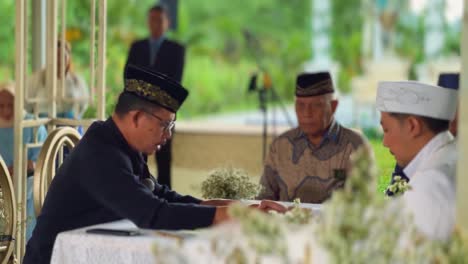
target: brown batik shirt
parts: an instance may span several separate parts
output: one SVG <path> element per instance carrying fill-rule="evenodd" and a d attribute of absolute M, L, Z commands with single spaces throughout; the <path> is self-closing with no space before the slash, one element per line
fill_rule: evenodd
<path fill-rule="evenodd" d="M 350 156 L 356 149 L 362 145 L 369 147 L 366 139 L 359 133 L 339 125 L 335 120 L 326 133 L 321 143 L 317 147 L 311 144 L 304 133 L 298 128 L 292 129 L 282 134 L 272 142 L 269 153 L 266 159 L 263 174 L 259 183 L 264 187 L 257 199 L 268 199 L 282 201 L 291 201 L 296 198 L 300 198 L 301 202 L 310 203 L 322 203 L 331 196 L 332 191 L 343 186 L 346 176 L 346 168 L 348 164 Z"/>

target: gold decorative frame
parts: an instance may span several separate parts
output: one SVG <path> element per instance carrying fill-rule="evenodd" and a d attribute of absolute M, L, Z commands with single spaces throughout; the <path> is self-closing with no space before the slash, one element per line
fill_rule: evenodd
<path fill-rule="evenodd" d="M 13 238 L 16 233 L 16 204 L 14 191 L 13 186 L 9 172 L 7 167 L 0 155 L 0 217 L 5 219 L 1 219 L 0 221 L 5 221 L 5 225 L 4 230 L 0 230 L 0 263 L 7 263 L 12 255 L 15 244 Z"/>
<path fill-rule="evenodd" d="M 38 158 L 36 169 L 34 175 L 34 207 L 36 216 L 38 216 L 41 210 L 46 195 L 51 182 L 56 172 L 56 168 L 62 164 L 63 160 L 63 147 L 65 146 L 70 149 L 74 148 L 81 138 L 81 137 L 77 130 L 70 127 L 60 127 L 51 132 L 44 143 Z"/>

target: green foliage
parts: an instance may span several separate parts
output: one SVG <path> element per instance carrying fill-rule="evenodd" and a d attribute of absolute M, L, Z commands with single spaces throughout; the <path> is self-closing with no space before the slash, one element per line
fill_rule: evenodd
<path fill-rule="evenodd" d="M 256 107 L 256 96 L 245 94 L 249 78 L 252 73 L 258 71 L 260 67 L 269 72 L 272 77 L 274 86 L 282 97 L 292 99 L 295 75 L 300 71 L 302 63 L 310 57 L 309 1 L 298 0 L 288 1 L 275 0 L 239 1 L 234 4 L 228 1 L 209 1 L 189 0 L 180 2 L 179 30 L 172 35 L 187 45 L 188 51 L 187 61 L 183 83 L 191 92 L 189 99 L 182 110 L 182 117 L 188 117 L 233 109 L 252 108 Z M 248 42 L 243 35 L 245 31 L 251 32 L 258 41 Z"/>
<path fill-rule="evenodd" d="M 195 0 L 179 1 L 179 30 L 168 35 L 187 45 L 187 64 L 185 70 L 183 84 L 192 92 L 180 116 L 187 117 L 239 108 L 253 108 L 257 105 L 255 96 L 246 97 L 245 92 L 250 74 L 258 70 L 256 56 L 260 58 L 258 62 L 272 75 L 273 82 L 282 96 L 292 99 L 295 75 L 301 70 L 302 63 L 310 57 L 309 0 L 282 1 L 278 0 L 258 0 L 254 1 L 242 0 L 235 3 L 227 1 Z M 110 115 L 118 95 L 123 87 L 122 77 L 128 49 L 132 41 L 147 36 L 146 21 L 146 13 L 149 7 L 154 4 L 154 0 L 108 1 L 107 36 L 107 63 L 106 93 L 107 99 L 106 112 Z M 89 80 L 90 50 L 89 37 L 91 29 L 90 1 L 67 1 L 67 29 L 78 32 L 71 41 L 74 66 L 75 70 Z M 14 0 L 0 2 L 2 12 L 0 34 L 2 40 L 0 52 L 0 71 L 2 79 L 12 78 L 14 66 Z M 247 29 L 258 38 L 260 45 L 257 51 L 248 46 L 242 34 Z M 89 117 L 95 115 L 95 107 L 91 107 L 84 116 Z"/>
<path fill-rule="evenodd" d="M 460 25 L 457 25 L 453 27 L 446 26 L 444 30 L 445 34 L 445 43 L 443 53 L 446 55 L 455 55 L 459 56 L 461 55 L 460 46 L 461 33 L 461 29 Z"/>
<path fill-rule="evenodd" d="M 370 139 L 370 143 L 374 152 L 374 157 L 375 155 L 378 174 L 377 181 L 377 189 L 378 193 L 383 193 L 387 187 L 390 182 L 391 175 L 394 169 L 396 162 L 394 158 L 391 154 L 389 150 L 382 145 L 382 139 Z"/>
<path fill-rule="evenodd" d="M 400 16 L 395 26 L 396 35 L 395 46 L 396 51 L 399 55 L 408 59 L 414 63 L 420 63 L 424 58 L 424 45 L 423 43 L 425 31 L 424 26 L 424 18 L 412 16 L 406 12 L 406 16 Z M 420 45 L 415 45 L 416 42 Z"/>
<path fill-rule="evenodd" d="M 332 2 L 333 22 L 331 27 L 332 43 L 332 52 L 334 59 L 340 63 L 341 68 L 338 80 L 338 86 L 345 94 L 351 90 L 350 83 L 351 79 L 362 71 L 361 66 L 362 29 L 363 19 L 361 15 L 361 0 L 350 0 L 346 1 L 334 0 Z"/>
<path fill-rule="evenodd" d="M 250 75 L 261 68 L 272 76 L 273 85 L 284 100 L 292 100 L 294 83 L 296 74 L 303 70 L 301 66 L 313 56 L 311 48 L 311 0 L 241 0 L 237 1 L 185 0 L 179 2 L 179 17 L 177 32 L 170 32 L 169 36 L 185 44 L 187 48 L 186 65 L 183 82 L 191 93 L 179 117 L 186 118 L 222 111 L 256 108 L 257 100 L 255 95 L 246 95 L 245 91 Z M 106 113 L 111 114 L 119 93 L 123 88 L 122 77 L 128 49 L 133 40 L 147 37 L 146 18 L 148 8 L 157 1 L 151 0 L 128 0 L 126 1 L 107 1 L 107 44 Z M 361 72 L 361 50 L 362 42 L 363 8 L 361 0 L 331 0 L 332 20 L 331 29 L 331 55 L 340 65 L 341 70 L 338 79 L 338 87 L 344 92 L 350 91 L 350 80 Z M 90 1 L 67 1 L 67 31 L 76 32 L 71 39 L 74 68 L 89 81 L 90 69 Z M 0 80 L 10 79 L 14 78 L 15 40 L 15 0 L 0 1 L 0 40 Z M 395 47 L 398 53 L 416 63 L 421 62 L 424 58 L 422 43 L 424 26 L 422 18 L 411 16 L 403 11 L 395 27 L 396 33 Z M 459 27 L 447 27 L 444 54 L 459 54 Z M 244 36 L 245 31 L 250 31 L 257 41 L 248 42 Z M 90 117 L 95 116 L 95 107 L 90 107 L 85 116 Z M 29 39 L 29 49 L 33 45 Z"/>
<path fill-rule="evenodd" d="M 12 1 L 1 1 L 0 4 L 0 45 L 0 81 L 3 81 L 13 79 L 14 73 L 14 69 L 15 55 L 14 51 L 15 43 L 15 25 L 14 21 L 15 17 L 15 2 L 11 0 Z"/>

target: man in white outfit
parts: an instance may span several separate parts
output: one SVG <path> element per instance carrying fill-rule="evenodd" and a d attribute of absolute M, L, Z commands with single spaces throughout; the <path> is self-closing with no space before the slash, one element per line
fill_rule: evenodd
<path fill-rule="evenodd" d="M 430 239 L 445 240 L 449 238 L 452 233 L 455 222 L 455 208 L 456 192 L 455 181 L 457 156 L 454 138 L 448 130 L 450 121 L 454 118 L 456 110 L 457 90 L 411 81 L 401 81 L 399 82 L 379 82 L 376 103 L 378 109 L 381 113 L 381 123 L 384 133 L 383 143 L 396 158 L 397 163 L 408 177 L 412 189 L 404 193 L 402 197 L 406 208 L 413 216 L 417 228 Z"/>

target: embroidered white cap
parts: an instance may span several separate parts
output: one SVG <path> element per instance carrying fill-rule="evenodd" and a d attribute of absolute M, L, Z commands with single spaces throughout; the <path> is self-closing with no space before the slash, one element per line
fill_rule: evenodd
<path fill-rule="evenodd" d="M 415 81 L 383 81 L 378 84 L 376 103 L 377 109 L 382 112 L 410 114 L 444 120 L 451 120 L 454 118 L 457 106 L 458 91 L 438 86 L 423 83 Z"/>

